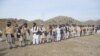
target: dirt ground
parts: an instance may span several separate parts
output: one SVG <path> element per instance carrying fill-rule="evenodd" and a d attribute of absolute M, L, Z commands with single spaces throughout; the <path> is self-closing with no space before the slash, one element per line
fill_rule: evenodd
<path fill-rule="evenodd" d="M 20 47 L 12 49 L 11 50 L 7 48 L 6 42 L 0 42 L 0 56 L 100 56 L 100 35 L 92 35 L 90 36 L 86 36 L 74 38 L 69 39 L 65 40 L 63 40 L 60 42 L 55 42 L 43 44 L 37 45 L 32 45 L 24 47 Z"/>

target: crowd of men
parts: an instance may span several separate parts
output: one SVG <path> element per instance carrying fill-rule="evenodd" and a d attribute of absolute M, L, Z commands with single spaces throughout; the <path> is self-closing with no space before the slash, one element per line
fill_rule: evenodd
<path fill-rule="evenodd" d="M 63 40 L 75 37 L 85 36 L 88 35 L 92 35 L 94 32 L 94 25 L 83 25 L 69 24 L 62 24 L 54 25 L 44 26 L 43 24 L 39 25 L 38 25 L 34 22 L 32 27 L 31 29 L 29 28 L 27 23 L 25 22 L 24 24 L 20 25 L 16 24 L 14 27 L 12 24 L 13 23 L 9 21 L 9 23 L 8 21 L 6 26 L 5 33 L 8 46 L 10 49 L 15 48 L 17 46 L 22 47 L 32 44 L 36 45 L 41 44 L 53 42 L 57 42 Z M 16 40 L 18 43 L 19 44 L 16 44 Z"/>

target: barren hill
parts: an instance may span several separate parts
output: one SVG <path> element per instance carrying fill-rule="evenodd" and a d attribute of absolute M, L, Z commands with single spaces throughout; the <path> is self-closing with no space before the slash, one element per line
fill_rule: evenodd
<path fill-rule="evenodd" d="M 30 25 L 28 26 L 31 27 L 33 22 L 35 22 L 39 25 L 42 24 L 46 25 L 53 24 L 67 24 L 65 23 L 74 24 L 72 23 L 77 24 L 96 24 L 94 25 L 100 24 L 100 20 L 95 20 L 97 21 L 91 20 L 90 20 L 83 22 L 73 19 L 75 18 L 64 16 L 58 16 L 51 18 L 45 21 L 38 19 L 39 20 L 29 21 L 22 19 L 19 20 L 15 18 L 4 18 L 0 19 L 0 28 L 2 31 L 5 27 L 7 21 L 12 21 L 13 25 L 17 24 L 15 23 L 20 24 L 24 24 L 22 23 L 26 22 Z"/>
<path fill-rule="evenodd" d="M 74 23 L 79 24 L 77 23 L 81 23 L 81 22 L 70 17 L 64 16 L 58 16 L 53 18 L 52 18 L 46 21 L 46 23 L 51 24 L 63 24 L 70 23 L 68 24 Z"/>

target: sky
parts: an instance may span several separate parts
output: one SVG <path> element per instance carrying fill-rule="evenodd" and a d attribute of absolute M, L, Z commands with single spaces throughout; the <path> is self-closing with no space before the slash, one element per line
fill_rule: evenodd
<path fill-rule="evenodd" d="M 74 18 L 77 20 L 83 21 L 90 20 L 95 20 L 100 19 L 100 0 L 0 0 L 0 18 L 12 18 L 25 19 L 30 21 L 33 20 L 38 19 L 47 20 L 54 17 L 59 16 L 66 16 Z"/>

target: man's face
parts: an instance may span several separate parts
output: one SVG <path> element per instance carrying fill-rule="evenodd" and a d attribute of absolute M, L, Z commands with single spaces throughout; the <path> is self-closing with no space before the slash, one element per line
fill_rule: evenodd
<path fill-rule="evenodd" d="M 24 25 L 25 28 L 27 28 L 27 25 Z"/>
<path fill-rule="evenodd" d="M 7 23 L 8 28 L 10 25 L 11 27 L 11 23 Z"/>
<path fill-rule="evenodd" d="M 36 26 L 35 22 L 34 24 L 33 22 L 33 26 Z"/>

